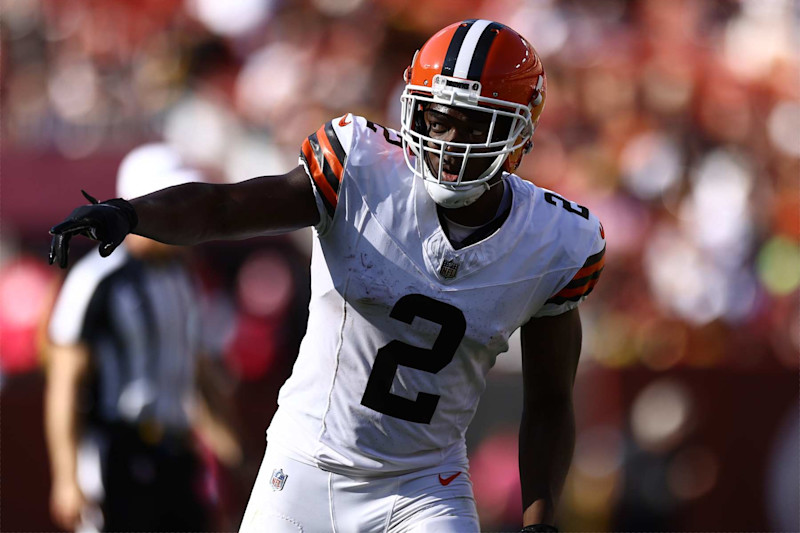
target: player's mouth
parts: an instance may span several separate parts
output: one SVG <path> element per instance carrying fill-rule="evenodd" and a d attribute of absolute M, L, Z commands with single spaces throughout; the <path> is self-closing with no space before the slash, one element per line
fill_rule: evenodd
<path fill-rule="evenodd" d="M 461 171 L 461 166 L 463 158 L 452 161 L 446 159 L 441 169 L 440 179 L 442 183 L 454 183 L 458 182 L 458 178 Z M 426 157 L 430 171 L 435 176 L 439 175 L 439 156 L 428 153 Z M 480 170 L 468 166 L 464 171 L 461 181 L 463 183 L 475 180 L 480 173 Z"/>
<path fill-rule="evenodd" d="M 456 182 L 458 179 L 458 173 L 454 173 L 448 172 L 443 170 L 441 175 L 442 177 L 442 181 L 449 182 Z"/>
<path fill-rule="evenodd" d="M 447 165 L 443 165 L 441 173 L 441 180 L 444 182 L 453 183 L 457 181 L 459 175 L 460 169 L 457 170 Z M 433 169 L 438 169 L 439 162 L 439 158 L 428 154 L 428 159 L 429 167 L 435 176 L 437 172 Z"/>

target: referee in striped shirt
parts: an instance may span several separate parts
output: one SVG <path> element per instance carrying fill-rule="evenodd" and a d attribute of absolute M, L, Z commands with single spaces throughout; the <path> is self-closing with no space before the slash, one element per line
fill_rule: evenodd
<path fill-rule="evenodd" d="M 208 528 L 205 506 L 200 494 L 202 468 L 192 448 L 190 411 L 196 403 L 195 388 L 197 355 L 200 350 L 195 287 L 174 247 L 130 234 L 117 252 L 105 260 L 96 253 L 89 253 L 70 270 L 57 300 L 49 326 L 51 349 L 47 384 L 45 421 L 52 474 L 51 513 L 56 524 L 67 529 L 119 531 L 202 531 Z M 153 144 L 137 148 L 121 162 L 116 190 L 121 198 L 135 197 L 166 187 L 201 179 L 196 172 L 182 166 L 179 156 L 165 144 Z"/>

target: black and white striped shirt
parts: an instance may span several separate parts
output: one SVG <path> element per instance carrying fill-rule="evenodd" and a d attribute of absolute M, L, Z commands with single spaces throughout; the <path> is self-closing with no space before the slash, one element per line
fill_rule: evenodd
<path fill-rule="evenodd" d="M 194 394 L 195 362 L 199 348 L 198 307 L 191 278 L 179 261 L 149 263 L 133 258 L 123 246 L 105 260 L 93 251 L 80 260 L 69 273 L 57 300 L 49 326 L 50 339 L 57 345 L 84 343 L 89 347 L 95 370 L 96 402 L 93 415 L 103 422 L 155 422 L 168 429 L 183 430 L 189 426 L 189 412 Z"/>

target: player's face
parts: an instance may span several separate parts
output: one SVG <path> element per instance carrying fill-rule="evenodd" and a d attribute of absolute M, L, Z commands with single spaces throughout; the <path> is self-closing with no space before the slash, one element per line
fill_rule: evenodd
<path fill-rule="evenodd" d="M 491 123 L 491 114 L 478 111 L 469 110 L 438 104 L 431 104 L 425 110 L 423 115 L 428 137 L 444 142 L 479 144 L 486 142 Z M 491 157 L 469 158 L 462 181 L 466 182 L 477 179 L 495 160 Z M 442 181 L 453 182 L 457 180 L 462 165 L 463 157 L 450 154 L 444 156 L 442 168 Z M 437 176 L 440 162 L 438 154 L 427 152 L 427 162 L 432 173 Z M 444 144 L 445 151 L 464 152 L 461 148 Z M 439 148 L 435 143 L 428 142 L 427 145 L 432 148 Z M 498 137 L 502 128 L 496 127 L 496 133 L 493 137 Z M 474 149 L 471 153 L 480 153 L 482 149 Z"/>

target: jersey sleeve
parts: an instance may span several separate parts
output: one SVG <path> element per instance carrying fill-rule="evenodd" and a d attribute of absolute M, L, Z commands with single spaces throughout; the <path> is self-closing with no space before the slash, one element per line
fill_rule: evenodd
<path fill-rule="evenodd" d="M 577 307 L 591 293 L 598 282 L 604 268 L 606 245 L 604 229 L 600 221 L 592 216 L 592 220 L 596 223 L 596 229 L 585 260 L 577 271 L 560 290 L 547 299 L 545 303 L 534 316 L 538 317 L 559 315 Z"/>
<path fill-rule="evenodd" d="M 299 159 L 311 180 L 320 216 L 320 221 L 316 227 L 319 233 L 324 233 L 332 222 L 338 202 L 342 181 L 344 177 L 350 148 L 354 135 L 354 129 L 357 117 L 347 114 L 322 125 L 318 130 L 306 138 L 302 143 Z"/>

